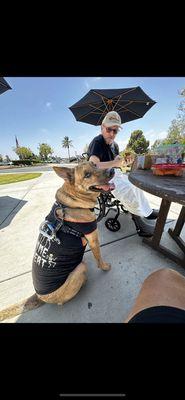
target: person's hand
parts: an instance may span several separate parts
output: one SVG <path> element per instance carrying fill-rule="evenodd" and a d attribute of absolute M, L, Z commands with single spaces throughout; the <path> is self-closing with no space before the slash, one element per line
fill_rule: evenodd
<path fill-rule="evenodd" d="M 115 163 L 114 167 L 117 168 L 121 168 L 126 165 L 125 160 L 119 156 L 116 156 L 115 160 L 114 158 Z"/>

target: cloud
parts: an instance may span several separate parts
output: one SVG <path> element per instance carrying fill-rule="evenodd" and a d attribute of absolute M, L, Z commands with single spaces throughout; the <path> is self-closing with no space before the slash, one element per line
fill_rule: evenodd
<path fill-rule="evenodd" d="M 157 137 L 157 139 L 162 139 L 166 138 L 167 134 L 168 134 L 167 131 L 161 131 L 160 133 L 156 135 Z"/>
<path fill-rule="evenodd" d="M 154 140 L 158 140 L 166 138 L 167 134 L 167 131 L 156 132 L 154 129 L 150 129 L 150 130 L 144 132 L 144 135 L 146 139 L 150 141 L 150 146 L 156 141 Z"/>
<path fill-rule="evenodd" d="M 103 78 L 101 77 L 97 77 L 93 78 L 93 81 L 101 80 Z"/>
<path fill-rule="evenodd" d="M 46 108 L 48 109 L 52 109 L 52 103 L 50 102 L 46 102 Z"/>
<path fill-rule="evenodd" d="M 165 139 L 167 135 L 167 131 L 162 131 L 158 133 L 153 130 L 150 131 L 154 131 L 152 133 L 147 135 L 147 133 L 145 133 L 145 138 L 146 136 L 147 140 L 150 140 L 150 146 L 154 144 L 155 140 L 160 140 Z M 149 130 L 148 133 L 150 132 Z"/>
<path fill-rule="evenodd" d="M 145 132 L 144 133 L 145 138 L 150 141 L 150 146 L 156 139 L 156 131 L 155 133 L 154 129 L 151 129 Z"/>
<path fill-rule="evenodd" d="M 156 135 L 154 131 L 154 129 L 151 129 L 145 132 L 144 133 L 145 136 L 151 136 L 149 137 Z"/>

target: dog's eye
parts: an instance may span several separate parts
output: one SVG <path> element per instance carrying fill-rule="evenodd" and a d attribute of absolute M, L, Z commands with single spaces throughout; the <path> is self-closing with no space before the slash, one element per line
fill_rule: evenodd
<path fill-rule="evenodd" d="M 85 178 L 90 178 L 91 177 L 91 173 L 90 172 L 86 172 L 84 175 Z"/>

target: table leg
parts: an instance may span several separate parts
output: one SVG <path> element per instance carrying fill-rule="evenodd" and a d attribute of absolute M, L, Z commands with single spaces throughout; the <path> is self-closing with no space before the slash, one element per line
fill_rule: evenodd
<path fill-rule="evenodd" d="M 154 249 L 159 251 L 166 256 L 177 263 L 185 268 L 185 253 L 183 259 L 179 257 L 173 252 L 160 244 L 161 237 L 163 232 L 168 213 L 171 203 L 171 202 L 165 199 L 162 199 L 158 217 L 157 219 L 153 237 L 149 238 L 143 238 L 143 242 L 147 244 Z M 181 225 L 181 221 L 180 219 L 180 224 L 177 225 L 177 229 L 176 231 L 177 233 L 180 229 Z"/>
<path fill-rule="evenodd" d="M 165 199 L 162 199 L 160 207 L 159 214 L 157 219 L 153 237 L 151 239 L 153 246 L 158 246 L 160 242 L 161 238 L 164 228 L 168 213 L 170 208 L 171 202 Z"/>
<path fill-rule="evenodd" d="M 182 229 L 184 225 L 185 221 L 185 206 L 183 206 L 180 213 L 174 229 L 172 230 L 170 227 L 168 231 L 170 235 L 175 241 L 184 253 L 185 255 L 185 243 L 182 238 L 179 237 Z"/>

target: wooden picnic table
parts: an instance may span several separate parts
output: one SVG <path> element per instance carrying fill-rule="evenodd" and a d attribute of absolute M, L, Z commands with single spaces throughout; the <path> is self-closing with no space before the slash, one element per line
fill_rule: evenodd
<path fill-rule="evenodd" d="M 143 238 L 143 242 L 147 244 L 154 249 L 159 251 L 169 258 L 185 268 L 185 243 L 180 236 L 183 227 L 185 222 L 185 175 L 179 177 L 173 176 L 157 176 L 152 174 L 154 173 L 150 170 L 138 170 L 140 169 L 131 171 L 128 177 L 131 183 L 143 190 L 147 192 L 162 198 L 158 217 L 156 223 L 155 227 L 154 234 L 151 238 Z M 171 202 L 175 202 L 181 204 L 182 206 L 181 210 L 174 229 L 168 229 L 168 232 L 173 239 L 177 244 L 183 253 L 182 257 L 180 257 L 169 249 L 160 244 L 161 239 Z"/>

